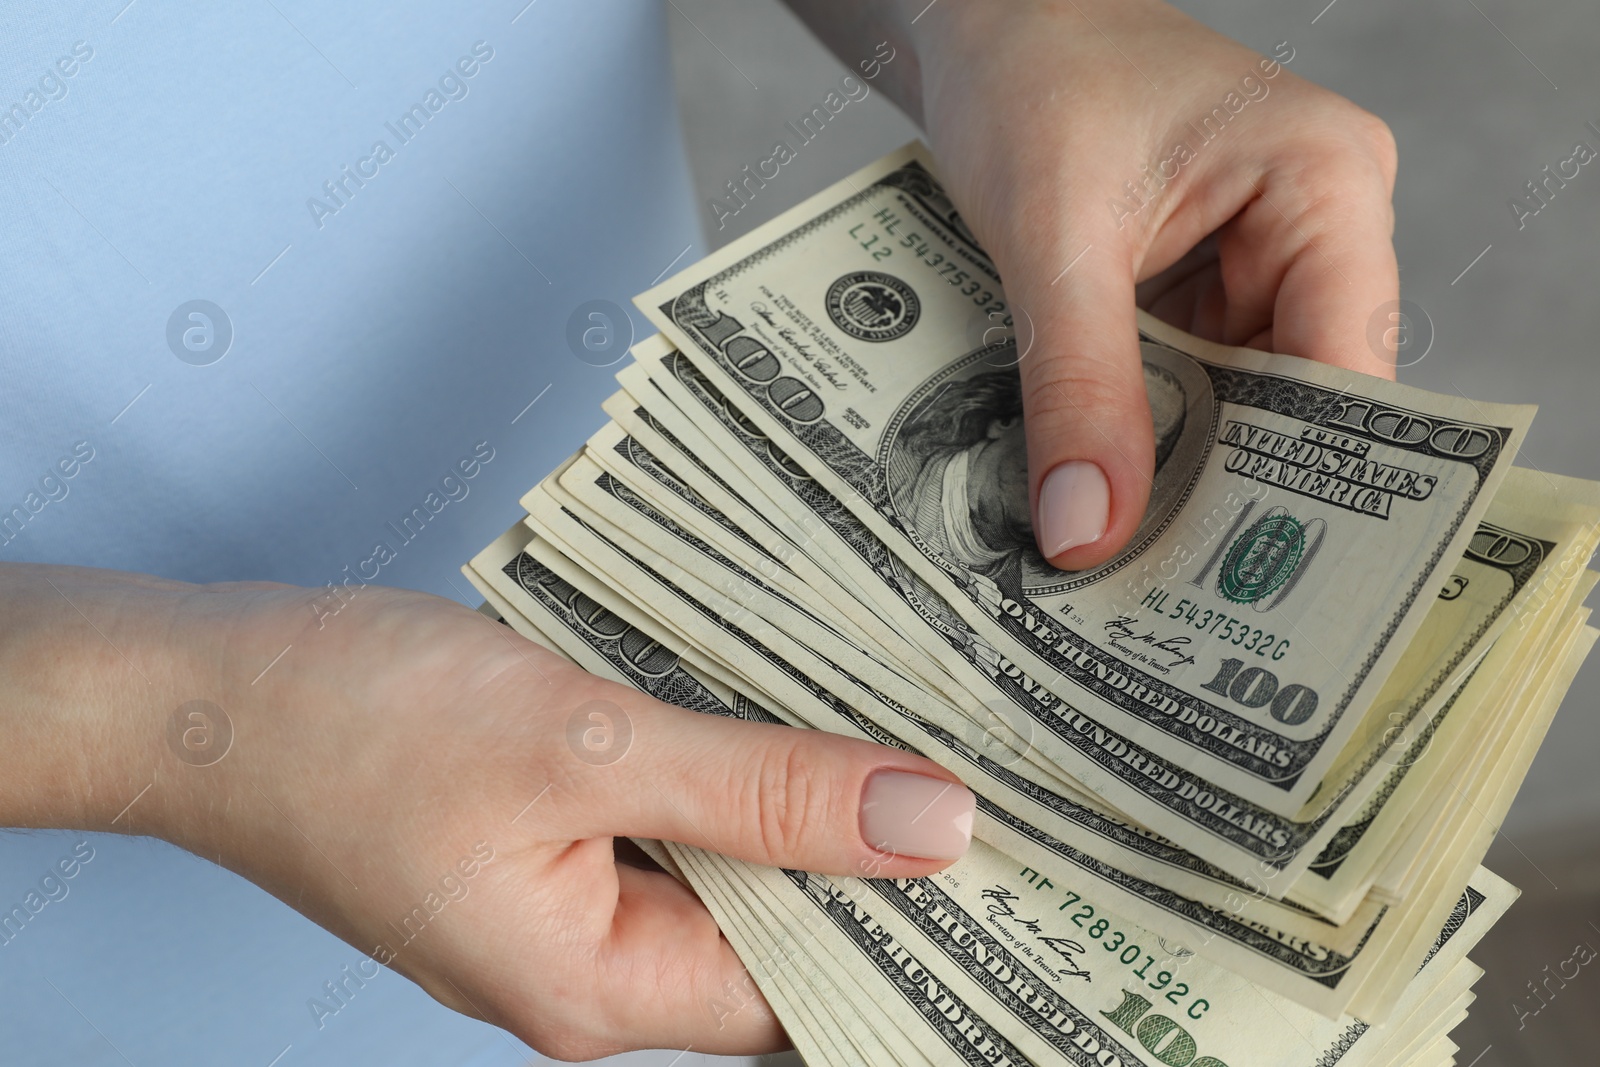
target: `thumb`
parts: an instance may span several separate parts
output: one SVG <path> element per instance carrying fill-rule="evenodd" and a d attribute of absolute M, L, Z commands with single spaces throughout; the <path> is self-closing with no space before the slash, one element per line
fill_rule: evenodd
<path fill-rule="evenodd" d="M 601 719 L 612 717 L 632 736 L 623 755 L 605 766 L 586 765 L 580 772 L 584 795 L 604 800 L 578 816 L 589 823 L 578 836 L 634 836 L 681 842 L 761 864 L 858 877 L 918 877 L 938 871 L 965 853 L 971 841 L 975 796 L 951 774 L 925 758 L 886 746 L 811 730 L 729 719 L 676 707 L 618 687 L 610 701 L 591 701 Z"/>
<path fill-rule="evenodd" d="M 1018 324 L 1021 379 L 1034 533 L 1042 554 L 1057 568 L 1076 570 L 1102 563 L 1131 538 L 1144 514 L 1151 486 L 1155 447 L 1138 343 L 1133 270 L 1120 235 L 1090 227 L 1069 227 L 1060 239 L 1024 249 L 1021 260 L 1001 265 Z"/>

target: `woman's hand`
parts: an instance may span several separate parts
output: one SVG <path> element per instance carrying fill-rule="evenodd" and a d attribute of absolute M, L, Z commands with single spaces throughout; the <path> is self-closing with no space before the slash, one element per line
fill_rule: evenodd
<path fill-rule="evenodd" d="M 1017 327 L 1034 527 L 1041 550 L 1056 566 L 1073 570 L 1101 563 L 1124 545 L 1145 514 L 1155 448 L 1136 335 L 1135 298 L 1160 317 L 1203 338 L 1297 355 L 1392 378 L 1394 361 L 1368 342 L 1369 322 L 1399 291 L 1391 237 L 1395 147 L 1385 124 L 1348 101 L 1291 74 L 1292 42 L 1266 58 L 1208 29 L 1159 0 L 892 0 L 869 6 L 845 0 L 790 0 L 794 7 L 852 70 L 885 38 L 904 51 L 876 82 L 924 126 L 948 189 L 1000 272 Z"/>
<path fill-rule="evenodd" d="M 1394 142 L 1383 123 L 1346 100 L 1297 77 L 1278 60 L 1262 57 L 1156 0 L 1038 0 L 1003 4 L 937 3 L 909 28 L 920 61 L 922 117 L 949 189 L 1005 279 L 1018 334 L 1036 535 L 1043 553 L 1060 568 L 1099 564 L 1128 541 L 1144 514 L 1153 471 L 1154 443 L 1136 338 L 1135 295 L 1158 316 L 1206 339 L 1293 354 L 1391 378 L 1394 370 L 1366 340 L 1372 314 L 1399 296 L 1391 201 L 1396 162 Z"/>
<path fill-rule="evenodd" d="M 614 835 L 676 840 L 756 862 L 847 875 L 915 877 L 940 869 L 967 847 L 974 798 L 937 765 L 890 748 L 809 731 L 723 720 L 669 706 L 590 675 L 478 613 L 424 594 L 353 585 L 335 614 L 325 591 L 256 583 L 202 587 L 86 569 L 11 566 L 0 569 L 7 614 L 0 630 L 0 670 L 10 694 L 6 752 L 0 755 L 0 823 L 153 833 L 241 873 L 373 958 L 409 976 L 444 1004 L 504 1027 L 546 1054 L 584 1059 L 638 1047 L 688 1047 L 711 1053 L 755 1053 L 787 1046 L 775 1019 L 701 902 L 668 875 L 615 861 Z M 632 727 L 627 750 L 597 759 L 575 736 L 608 725 L 594 714 Z"/>

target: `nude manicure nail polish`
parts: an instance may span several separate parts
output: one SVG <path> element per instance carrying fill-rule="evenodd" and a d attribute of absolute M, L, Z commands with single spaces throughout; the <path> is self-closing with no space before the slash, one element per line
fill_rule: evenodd
<path fill-rule="evenodd" d="M 1089 461 L 1075 460 L 1059 464 L 1047 474 L 1041 486 L 1038 509 L 1040 542 L 1046 556 L 1052 558 L 1072 548 L 1098 540 L 1105 532 L 1109 515 L 1110 489 L 1108 480 L 1099 466 Z"/>
<path fill-rule="evenodd" d="M 961 784 L 913 773 L 891 770 L 874 771 L 864 786 L 860 812 L 860 831 L 865 842 L 875 850 L 915 858 L 950 860 L 964 855 L 970 845 L 976 801 L 971 791 Z"/>

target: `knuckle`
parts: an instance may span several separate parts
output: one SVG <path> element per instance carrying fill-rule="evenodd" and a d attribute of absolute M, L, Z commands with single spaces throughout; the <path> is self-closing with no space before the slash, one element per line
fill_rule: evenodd
<path fill-rule="evenodd" d="M 1398 165 L 1398 149 L 1395 136 L 1387 122 L 1370 112 L 1358 109 L 1355 124 L 1361 142 L 1372 154 L 1385 178 L 1392 184 Z"/>
<path fill-rule="evenodd" d="M 1393 131 L 1384 119 L 1341 96 L 1325 91 L 1317 96 L 1315 104 L 1302 110 L 1296 130 L 1280 141 L 1274 157 L 1280 174 L 1292 178 L 1291 186 L 1309 193 L 1320 190 L 1343 196 L 1368 184 L 1382 184 L 1392 190 L 1398 165 L 1398 145 Z"/>
<path fill-rule="evenodd" d="M 1120 420 L 1129 413 L 1143 409 L 1142 397 L 1134 393 L 1131 386 L 1120 381 L 1125 375 L 1102 367 L 1102 373 L 1093 373 L 1095 366 L 1091 364 L 1053 373 L 1033 374 L 1024 382 L 1023 401 L 1027 419 L 1036 424 L 1042 421 L 1081 425 Z"/>
<path fill-rule="evenodd" d="M 1318 125 L 1327 133 L 1328 139 L 1313 151 L 1318 169 L 1346 181 L 1356 177 L 1364 170 L 1369 176 L 1374 167 L 1391 182 L 1397 167 L 1398 153 L 1396 138 L 1389 124 L 1377 115 L 1344 98 L 1329 94 L 1329 105 L 1324 112 L 1324 121 Z"/>
<path fill-rule="evenodd" d="M 808 758 L 806 748 L 796 743 L 786 743 L 768 751 L 754 766 L 756 803 L 761 847 L 769 858 L 797 856 L 820 825 L 827 825 L 830 792 L 824 781 L 825 775 L 814 760 Z"/>

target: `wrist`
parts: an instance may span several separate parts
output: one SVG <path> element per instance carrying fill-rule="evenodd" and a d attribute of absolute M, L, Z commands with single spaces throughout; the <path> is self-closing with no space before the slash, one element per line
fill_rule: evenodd
<path fill-rule="evenodd" d="M 0 567 L 0 595 L 7 610 L 0 619 L 0 680 L 6 694 L 4 709 L 6 746 L 0 752 L 0 824 L 13 827 L 61 828 L 161 835 L 183 793 L 160 786 L 172 774 L 173 754 L 167 743 L 169 722 L 176 708 L 207 690 L 208 667 L 218 658 L 181 623 L 181 604 L 196 587 L 145 577 L 79 568 L 16 564 Z"/>
<path fill-rule="evenodd" d="M 1092 49 L 1133 47 L 1132 40 L 1144 27 L 1183 17 L 1165 0 L 1033 0 L 999 3 L 970 3 L 921 0 L 892 0 L 868 7 L 884 9 L 883 22 L 913 53 L 917 61 L 897 73 L 911 76 L 916 84 L 904 90 L 912 97 L 915 109 L 906 108 L 926 131 L 930 125 L 926 112 L 938 98 L 946 98 L 946 103 L 964 99 L 972 90 L 972 75 L 978 68 L 1004 68 L 1006 81 L 1022 94 L 1039 79 L 1026 77 L 1035 64 L 1012 51 L 1018 41 L 1092 39 Z M 1068 66 L 1076 65 L 1070 57 L 1055 57 Z M 1113 52 L 1111 58 L 1123 62 L 1132 61 Z"/>

